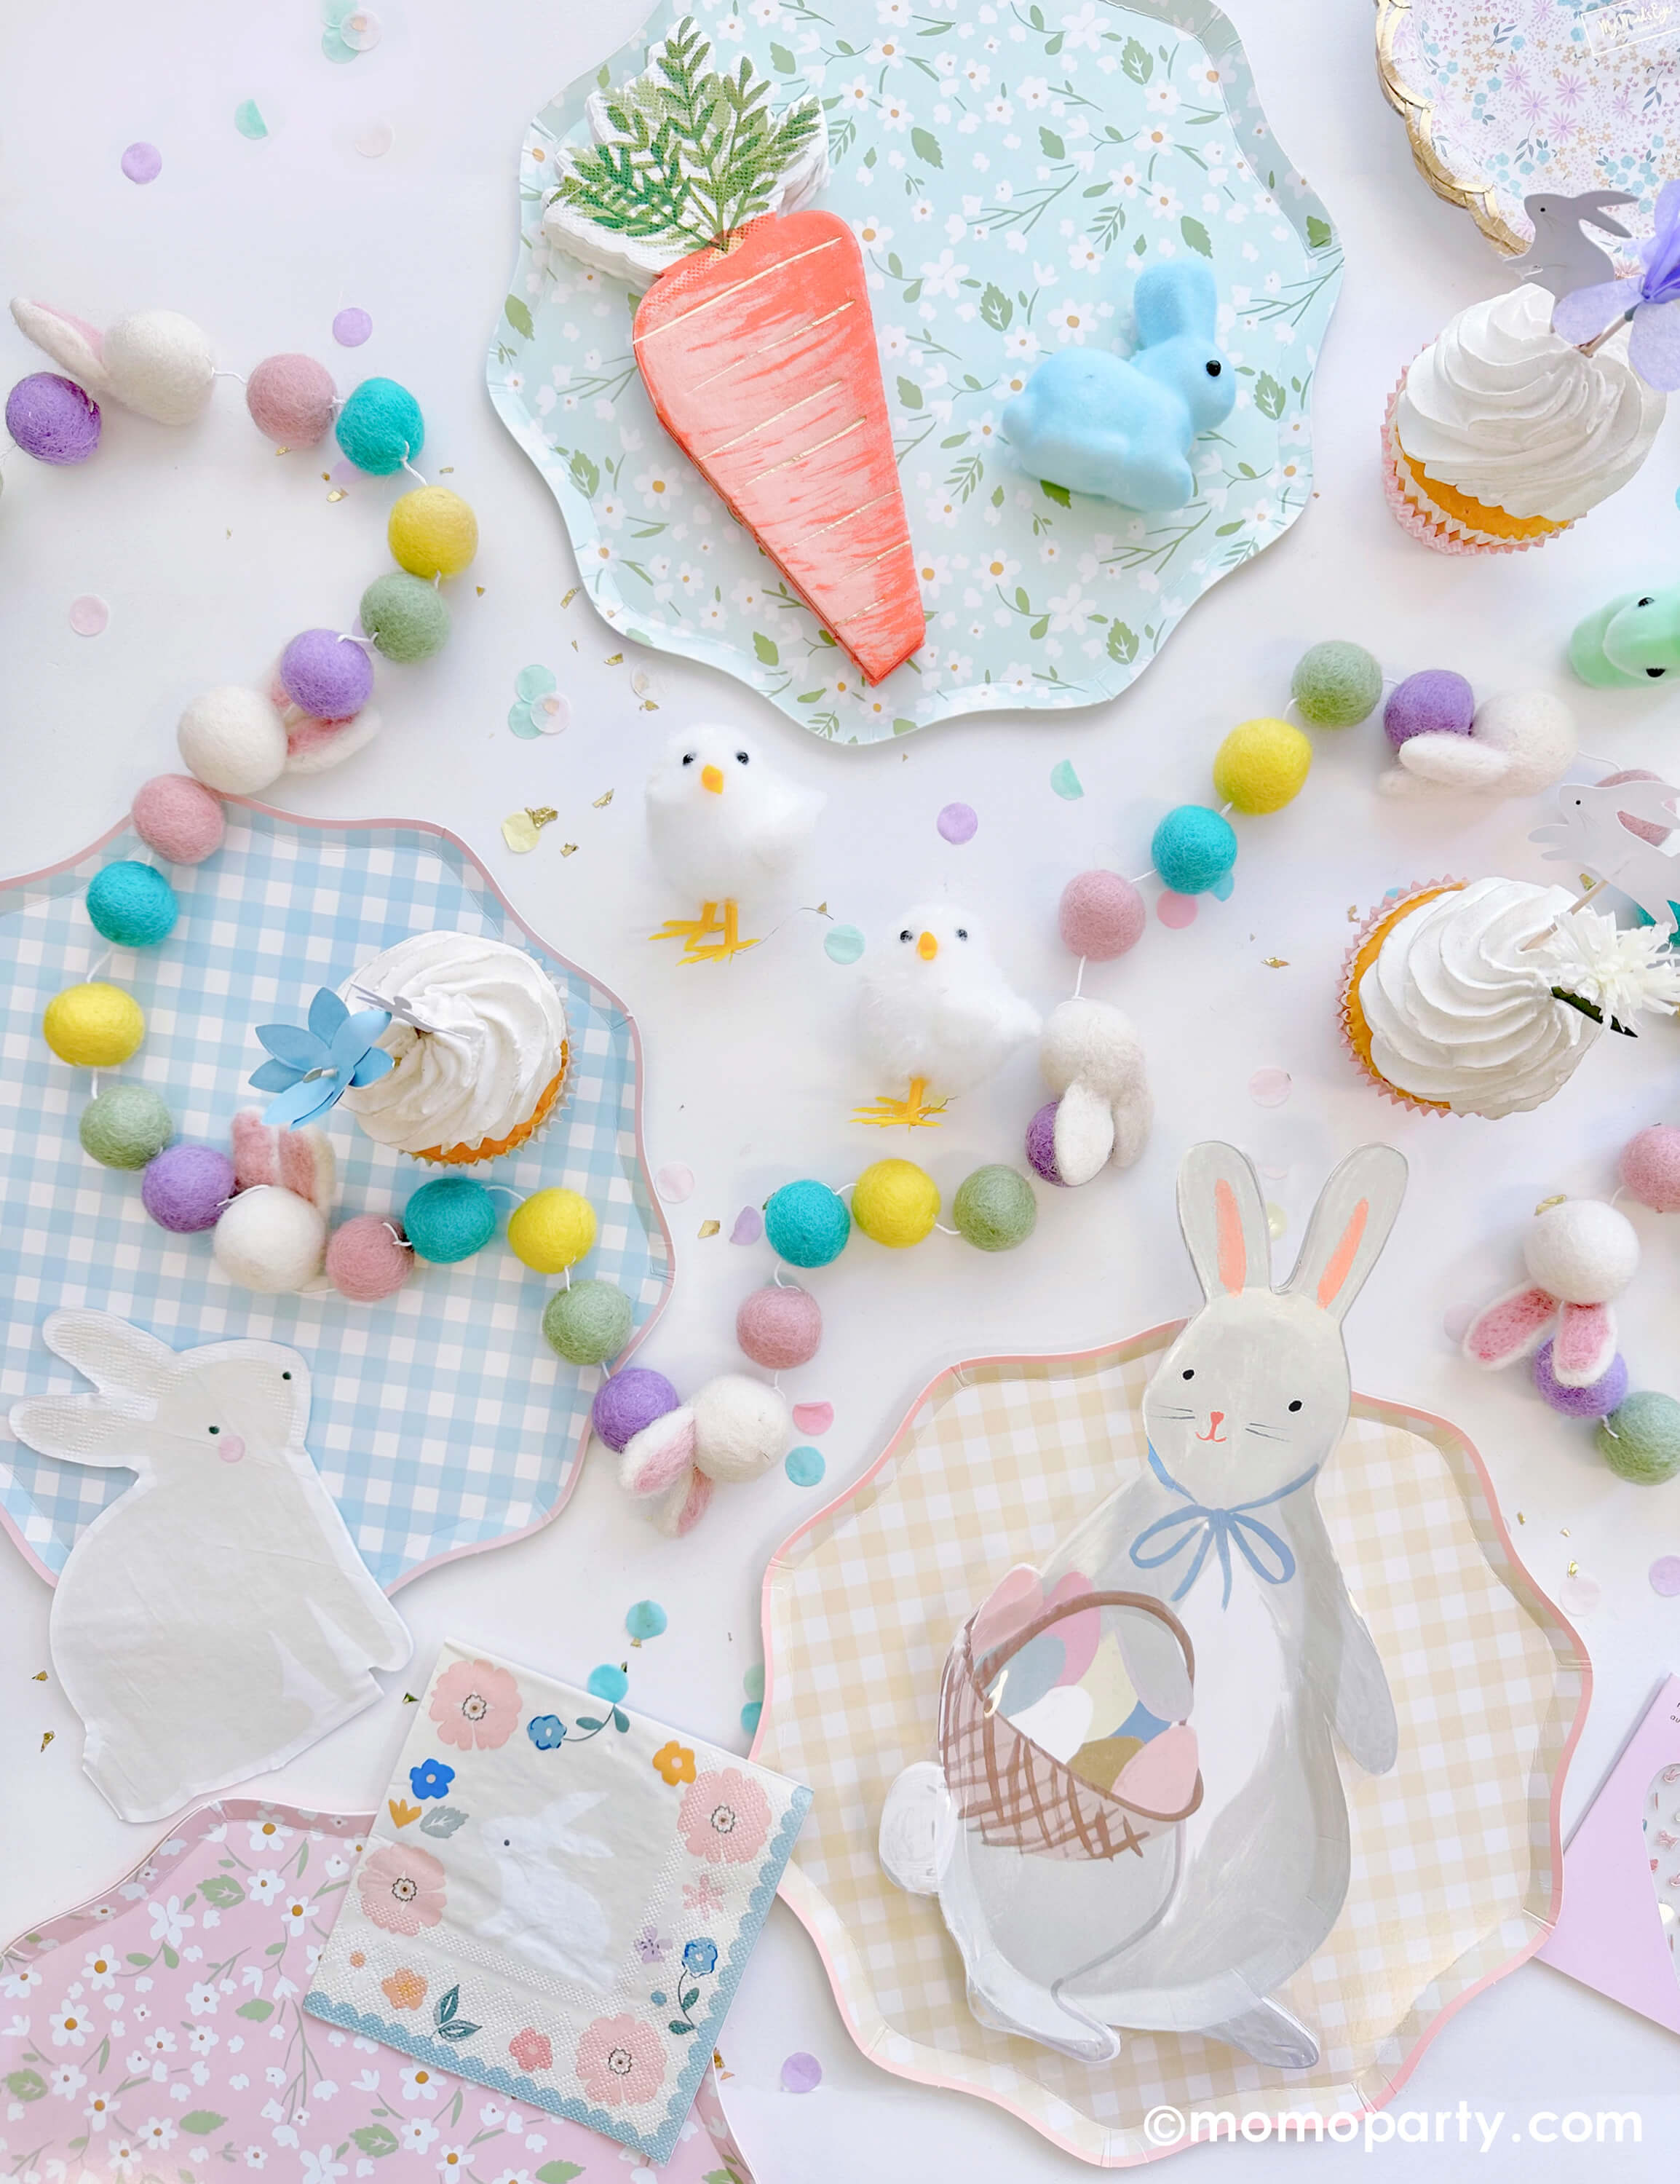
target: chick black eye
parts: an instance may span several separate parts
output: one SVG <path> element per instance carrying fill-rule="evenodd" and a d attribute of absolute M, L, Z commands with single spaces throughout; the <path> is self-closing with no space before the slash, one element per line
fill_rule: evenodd
<path fill-rule="evenodd" d="M 898 937 L 902 943 L 910 943 L 913 939 L 913 933 L 909 928 L 902 929 Z"/>
<path fill-rule="evenodd" d="M 969 937 L 967 928 L 957 928 L 955 936 L 959 940 L 966 941 Z"/>
<path fill-rule="evenodd" d="M 737 750 L 735 755 L 737 763 L 746 766 L 750 761 L 750 755 L 746 750 Z"/>
<path fill-rule="evenodd" d="M 1222 369 L 1221 363 L 1216 359 L 1210 359 L 1206 364 L 1205 368 L 1208 376 L 1215 378 L 1221 376 Z"/>
<path fill-rule="evenodd" d="M 208 1432 L 212 1435 L 219 1435 L 220 1429 L 219 1426 L 212 1425 L 208 1428 Z"/>
<path fill-rule="evenodd" d="M 281 1377 L 283 1381 L 290 1382 L 292 1379 L 292 1373 L 289 1371 L 283 1371 Z"/>
<path fill-rule="evenodd" d="M 685 766 L 692 765 L 694 761 L 696 754 L 692 751 L 684 755 L 681 763 Z"/>
<path fill-rule="evenodd" d="M 1645 671 L 1648 677 L 1653 679 L 1660 678 L 1665 675 L 1666 669 L 1660 667 L 1648 667 Z"/>
<path fill-rule="evenodd" d="M 1639 599 L 1637 603 L 1638 607 L 1643 609 L 1653 604 L 1653 596 L 1646 596 Z"/>
<path fill-rule="evenodd" d="M 1298 1412 L 1303 1408 L 1301 1399 L 1296 1399 L 1290 1401 L 1287 1408 L 1292 1412 Z"/>
<path fill-rule="evenodd" d="M 1193 1368 L 1187 1368 L 1182 1373 L 1182 1376 L 1184 1380 L 1188 1381 L 1194 1378 Z"/>

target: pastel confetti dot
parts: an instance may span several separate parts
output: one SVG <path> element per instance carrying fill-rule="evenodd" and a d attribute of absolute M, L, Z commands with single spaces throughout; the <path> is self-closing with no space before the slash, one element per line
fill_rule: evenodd
<path fill-rule="evenodd" d="M 359 8 L 342 14 L 336 26 L 339 38 L 355 53 L 369 51 L 378 44 L 381 33 L 381 26 L 377 17 L 366 9 Z"/>
<path fill-rule="evenodd" d="M 626 1627 L 630 1635 L 637 1641 L 656 1638 L 664 1633 L 668 1624 L 667 1613 L 659 1602 L 648 1599 L 635 1602 L 626 1613 Z"/>
<path fill-rule="evenodd" d="M 672 1163 L 661 1167 L 655 1178 L 656 1187 L 661 1198 L 670 1204 L 679 1204 L 690 1198 L 695 1188 L 695 1177 L 691 1168 L 681 1163 Z"/>
<path fill-rule="evenodd" d="M 332 322 L 331 331 L 334 339 L 339 345 L 349 348 L 360 346 L 369 339 L 373 330 L 373 322 L 370 315 L 359 307 L 348 307 L 337 313 Z"/>
<path fill-rule="evenodd" d="M 1653 1591 L 1663 1597 L 1680 1596 L 1680 1556 L 1669 1555 L 1659 1557 L 1649 1566 L 1649 1579 Z"/>
<path fill-rule="evenodd" d="M 162 168 L 162 155 L 157 147 L 147 142 L 138 141 L 129 145 L 121 156 L 121 170 L 127 178 L 136 184 L 145 185 L 155 181 Z"/>
<path fill-rule="evenodd" d="M 1248 1088 L 1251 1098 L 1260 1106 L 1269 1108 L 1281 1106 L 1290 1096 L 1293 1088 L 1293 1081 L 1288 1072 L 1278 1067 L 1268 1067 L 1256 1071 L 1250 1078 Z"/>
<path fill-rule="evenodd" d="M 859 929 L 852 925 L 835 925 L 826 933 L 824 943 L 826 953 L 836 964 L 848 965 L 859 960 L 865 950 L 865 936 Z"/>
<path fill-rule="evenodd" d="M 391 150 L 394 142 L 394 131 L 389 121 L 377 120 L 365 125 L 354 138 L 354 148 L 359 155 L 370 159 L 381 158 Z"/>
<path fill-rule="evenodd" d="M 529 710 L 541 734 L 557 735 L 565 733 L 570 724 L 571 714 L 569 700 L 561 694 L 551 693 L 534 701 Z"/>
<path fill-rule="evenodd" d="M 603 1663 L 592 1669 L 587 1679 L 587 1688 L 592 1695 L 610 1704 L 615 1704 L 624 1697 L 628 1688 L 628 1677 L 620 1667 Z"/>
<path fill-rule="evenodd" d="M 782 2065 L 780 2075 L 782 2087 L 791 2093 L 804 2094 L 815 2089 L 821 2082 L 823 2073 L 820 2061 L 808 2053 L 798 2052 L 788 2056 Z"/>
<path fill-rule="evenodd" d="M 829 1402 L 820 1401 L 797 1404 L 793 1407 L 792 1415 L 797 1431 L 818 1438 L 832 1426 L 834 1415 L 833 1406 Z"/>
<path fill-rule="evenodd" d="M 938 815 L 937 822 L 937 831 L 946 841 L 955 845 L 965 844 L 973 838 L 978 828 L 978 817 L 971 807 L 961 803 L 953 803 L 944 806 Z"/>
<path fill-rule="evenodd" d="M 515 679 L 515 687 L 519 698 L 529 703 L 555 691 L 558 680 L 554 671 L 545 665 L 533 664 L 522 668 Z"/>
<path fill-rule="evenodd" d="M 1588 1614 L 1597 1609 L 1602 1601 L 1601 1587 L 1596 1580 L 1583 1574 L 1566 1579 L 1559 1589 L 1559 1602 L 1565 1613 L 1571 1616 Z"/>
<path fill-rule="evenodd" d="M 1216 879 L 1209 891 L 1219 900 L 1229 900 L 1234 890 L 1234 874 L 1227 872 Z"/>
<path fill-rule="evenodd" d="M 736 1217 L 729 1239 L 732 1244 L 750 1245 L 759 1241 L 764 1234 L 764 1223 L 762 1214 L 757 1207 L 748 1206 L 743 1208 Z"/>
<path fill-rule="evenodd" d="M 819 1483 L 826 1473 L 826 1461 L 820 1451 L 814 1447 L 801 1445 L 790 1451 L 785 1460 L 784 1468 L 790 1481 L 798 1486 L 809 1486 Z"/>
<path fill-rule="evenodd" d="M 535 739 L 542 733 L 532 717 L 530 704 L 517 700 L 510 709 L 508 717 L 508 724 L 512 734 L 522 739 Z"/>
<path fill-rule="evenodd" d="M 248 140 L 259 141 L 267 137 L 270 132 L 266 123 L 255 101 L 248 98 L 241 102 L 235 110 L 233 119 L 235 129 Z"/>
<path fill-rule="evenodd" d="M 1157 903 L 1156 914 L 1160 922 L 1172 930 L 1183 929 L 1194 922 L 1199 909 L 1196 897 L 1180 894 L 1171 890 L 1165 890 Z"/>
<path fill-rule="evenodd" d="M 745 1673 L 743 1680 L 743 1686 L 748 1700 L 763 1701 L 765 1687 L 765 1670 L 763 1663 L 756 1663 Z"/>
<path fill-rule="evenodd" d="M 756 1734 L 762 1714 L 762 1704 L 759 1702 L 753 1702 L 743 1707 L 739 1714 L 743 1730 L 749 1737 Z"/>
<path fill-rule="evenodd" d="M 70 625 L 75 633 L 86 637 L 102 634 L 108 625 L 109 613 L 107 603 L 97 595 L 81 595 L 72 601 L 69 612 Z"/>
<path fill-rule="evenodd" d="M 1084 792 L 1078 776 L 1071 762 L 1064 760 L 1053 767 L 1050 777 L 1050 784 L 1054 793 L 1064 800 L 1077 800 L 1082 798 Z"/>

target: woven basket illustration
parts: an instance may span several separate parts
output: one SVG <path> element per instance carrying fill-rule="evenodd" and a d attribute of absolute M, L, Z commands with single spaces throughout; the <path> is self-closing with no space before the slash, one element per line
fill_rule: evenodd
<path fill-rule="evenodd" d="M 1125 1591 L 1095 1591 L 1059 1603 L 976 1663 L 971 1652 L 972 1618 L 948 1658 L 941 1693 L 938 1732 L 940 1758 L 947 1785 L 965 1820 L 975 1825 L 986 1844 L 1061 1860 L 1107 1860 L 1129 1850 L 1142 1857 L 1144 1844 L 1196 1811 L 1204 1796 L 1199 1771 L 1188 1801 L 1177 1812 L 1152 1812 L 1087 1781 L 1020 1732 L 999 1711 L 987 1689 L 1001 1669 L 1035 1638 L 1063 1620 L 1093 1609 L 1126 1607 L 1155 1617 L 1172 1633 L 1193 1681 L 1193 1650 L 1185 1629 L 1164 1605 L 1146 1596 Z"/>

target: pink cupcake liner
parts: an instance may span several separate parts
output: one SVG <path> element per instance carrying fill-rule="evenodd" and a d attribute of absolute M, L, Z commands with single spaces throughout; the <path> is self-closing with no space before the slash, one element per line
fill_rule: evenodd
<path fill-rule="evenodd" d="M 1338 1023 L 1344 1049 L 1361 1076 L 1391 1105 L 1410 1112 L 1444 1117 L 1455 1112 L 1436 1102 L 1421 1101 L 1392 1084 L 1376 1072 L 1354 1043 L 1350 1016 L 1353 981 L 1360 954 L 1377 928 L 1421 897 L 1466 884 L 1462 880 L 1446 877 L 1421 883 L 1414 883 L 1390 895 L 1368 913 L 1343 955 L 1338 994 Z"/>
<path fill-rule="evenodd" d="M 1407 372 L 1403 372 L 1388 398 L 1382 432 L 1383 455 L 1382 482 L 1385 499 L 1394 519 L 1409 534 L 1435 551 L 1449 554 L 1476 554 L 1523 552 L 1544 544 L 1555 532 L 1532 539 L 1508 540 L 1470 529 L 1460 521 L 1423 499 L 1405 464 L 1395 424 L 1398 400 L 1406 384 Z"/>

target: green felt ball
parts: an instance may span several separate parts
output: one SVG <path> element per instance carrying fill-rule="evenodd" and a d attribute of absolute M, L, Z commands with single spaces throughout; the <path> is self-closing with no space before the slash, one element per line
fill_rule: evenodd
<path fill-rule="evenodd" d="M 1302 657 L 1293 672 L 1291 688 L 1294 701 L 1304 719 L 1321 727 L 1342 727 L 1355 725 L 1367 718 L 1381 700 L 1383 679 L 1381 666 L 1372 655 L 1360 645 L 1343 640 L 1331 640 L 1314 645 Z"/>
<path fill-rule="evenodd" d="M 497 1220 L 495 1203 L 486 1186 L 466 1177 L 444 1177 L 424 1184 L 409 1197 L 403 1214 L 403 1228 L 418 1258 L 434 1263 L 453 1263 L 471 1256 L 487 1244 L 495 1233 Z"/>
<path fill-rule="evenodd" d="M 543 1312 L 542 1330 L 548 1342 L 563 1359 L 579 1366 L 600 1364 L 619 1354 L 631 1334 L 635 1313 L 629 1296 L 610 1282 L 594 1279 L 554 1293 Z"/>
<path fill-rule="evenodd" d="M 171 1142 L 175 1132 L 170 1112 L 160 1096 L 148 1087 L 136 1083 L 119 1082 L 97 1095 L 83 1112 L 79 1126 L 79 1139 L 85 1151 L 102 1166 L 120 1169 L 141 1170 Z"/>
<path fill-rule="evenodd" d="M 964 1239 L 980 1250 L 994 1253 L 1015 1248 L 1032 1233 L 1037 1215 L 1036 1197 L 1026 1178 L 1015 1168 L 1004 1164 L 991 1164 L 976 1170 L 960 1184 L 953 1204 L 952 1222 Z"/>
<path fill-rule="evenodd" d="M 359 611 L 363 628 L 383 655 L 392 661 L 403 664 L 420 661 L 437 655 L 448 641 L 452 624 L 448 605 L 435 586 L 412 575 L 393 571 L 369 584 L 362 597 Z"/>
<path fill-rule="evenodd" d="M 116 946 L 138 948 L 157 944 L 167 937 L 177 922 L 177 897 L 167 878 L 150 866 L 131 860 L 119 860 L 102 868 L 88 884 L 86 904 L 90 921 L 102 937 Z"/>
<path fill-rule="evenodd" d="M 1661 1484 L 1680 1474 L 1680 1401 L 1662 1393 L 1648 1391 L 1629 1394 L 1617 1408 L 1598 1424 L 1594 1435 L 1596 1446 L 1610 1469 L 1623 1479 L 1643 1484 Z"/>

